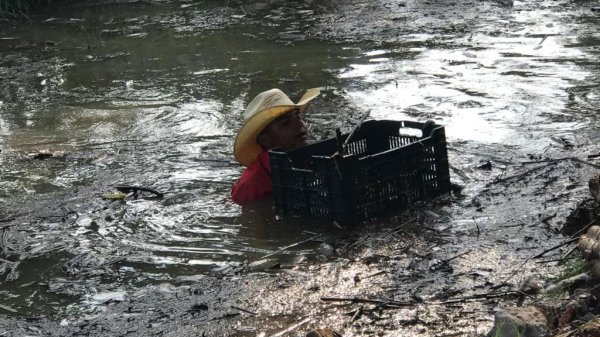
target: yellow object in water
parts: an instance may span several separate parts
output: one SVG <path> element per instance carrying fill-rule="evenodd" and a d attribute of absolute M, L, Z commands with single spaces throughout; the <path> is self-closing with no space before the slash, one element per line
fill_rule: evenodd
<path fill-rule="evenodd" d="M 123 200 L 126 198 L 126 194 L 122 192 L 118 191 L 114 191 L 116 192 L 109 192 L 102 195 L 102 199 L 107 200 Z"/>

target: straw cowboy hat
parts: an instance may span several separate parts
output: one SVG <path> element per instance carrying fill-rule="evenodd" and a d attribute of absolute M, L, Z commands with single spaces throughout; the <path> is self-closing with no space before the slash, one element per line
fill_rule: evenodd
<path fill-rule="evenodd" d="M 310 88 L 306 92 L 297 103 L 293 103 L 289 97 L 279 89 L 272 89 L 258 94 L 248 105 L 244 115 L 244 123 L 237 135 L 234 144 L 234 155 L 237 161 L 246 166 L 250 166 L 256 159 L 261 151 L 261 147 L 257 141 L 258 135 L 275 119 L 294 109 L 304 110 L 309 102 L 319 95 L 320 91 L 319 88 Z"/>

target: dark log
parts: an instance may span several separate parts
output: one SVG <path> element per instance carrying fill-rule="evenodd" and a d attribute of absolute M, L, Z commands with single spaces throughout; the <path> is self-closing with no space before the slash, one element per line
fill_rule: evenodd
<path fill-rule="evenodd" d="M 160 199 L 164 198 L 164 194 L 158 190 L 146 187 L 138 186 L 120 185 L 115 187 L 118 191 L 125 193 L 129 193 L 132 192 L 136 194 L 140 191 L 148 192 L 154 194 Z"/>

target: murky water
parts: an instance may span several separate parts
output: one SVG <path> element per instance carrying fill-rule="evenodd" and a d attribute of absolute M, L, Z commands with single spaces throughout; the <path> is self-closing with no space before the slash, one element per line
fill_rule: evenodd
<path fill-rule="evenodd" d="M 387 2 L 382 19 L 395 15 L 393 26 L 379 27 L 376 22 L 356 24 L 369 9 L 360 4 L 338 4 L 338 12 L 357 11 L 357 16 L 336 16 L 328 2 L 235 6 L 216 1 L 179 5 L 159 3 L 85 6 L 32 17 L 30 22 L 0 22 L 0 206 L 0 218 L 28 211 L 14 208 L 18 200 L 53 198 L 79 187 L 90 194 L 88 205 L 95 213 L 66 212 L 67 219 L 39 218 L 18 231 L 2 230 L 5 247 L 29 255 L 14 270 L 18 274 L 0 273 L 0 302 L 22 313 L 51 312 L 71 303 L 86 303 L 97 293 L 116 291 L 190 275 L 212 273 L 271 252 L 325 230 L 316 224 L 275 219 L 268 205 L 247 211 L 229 201 L 229 188 L 242 171 L 232 157 L 232 144 L 245 104 L 260 91 L 278 86 L 297 100 L 305 88 L 321 86 L 324 93 L 308 110 L 312 141 L 333 136 L 336 127 L 349 130 L 368 109 L 374 119 L 434 120 L 446 126 L 452 166 L 461 169 L 472 168 L 473 153 L 481 152 L 508 161 L 513 157 L 552 155 L 558 138 L 578 144 L 574 151 L 583 154 L 600 139 L 596 109 L 600 101 L 597 27 L 600 19 L 587 2 L 523 1 L 508 7 L 488 2 L 437 5 L 418 2 Z M 165 192 L 165 200 L 141 199 L 110 203 L 99 198 L 117 184 L 143 185 Z M 453 223 L 457 232 L 473 224 L 469 217 Z M 65 273 L 85 278 L 85 282 L 67 281 Z M 481 188 L 481 183 L 467 184 L 468 194 Z M 48 152 L 54 156 L 44 160 L 34 159 L 34 155 Z"/>

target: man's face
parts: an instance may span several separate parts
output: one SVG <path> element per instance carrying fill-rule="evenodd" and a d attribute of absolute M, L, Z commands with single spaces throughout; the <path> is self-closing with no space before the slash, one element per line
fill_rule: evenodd
<path fill-rule="evenodd" d="M 298 109 L 294 109 L 271 122 L 258 137 L 258 142 L 267 149 L 279 147 L 283 148 L 285 150 L 291 150 L 306 145 L 308 137 L 306 125 L 302 118 L 301 111 Z"/>

